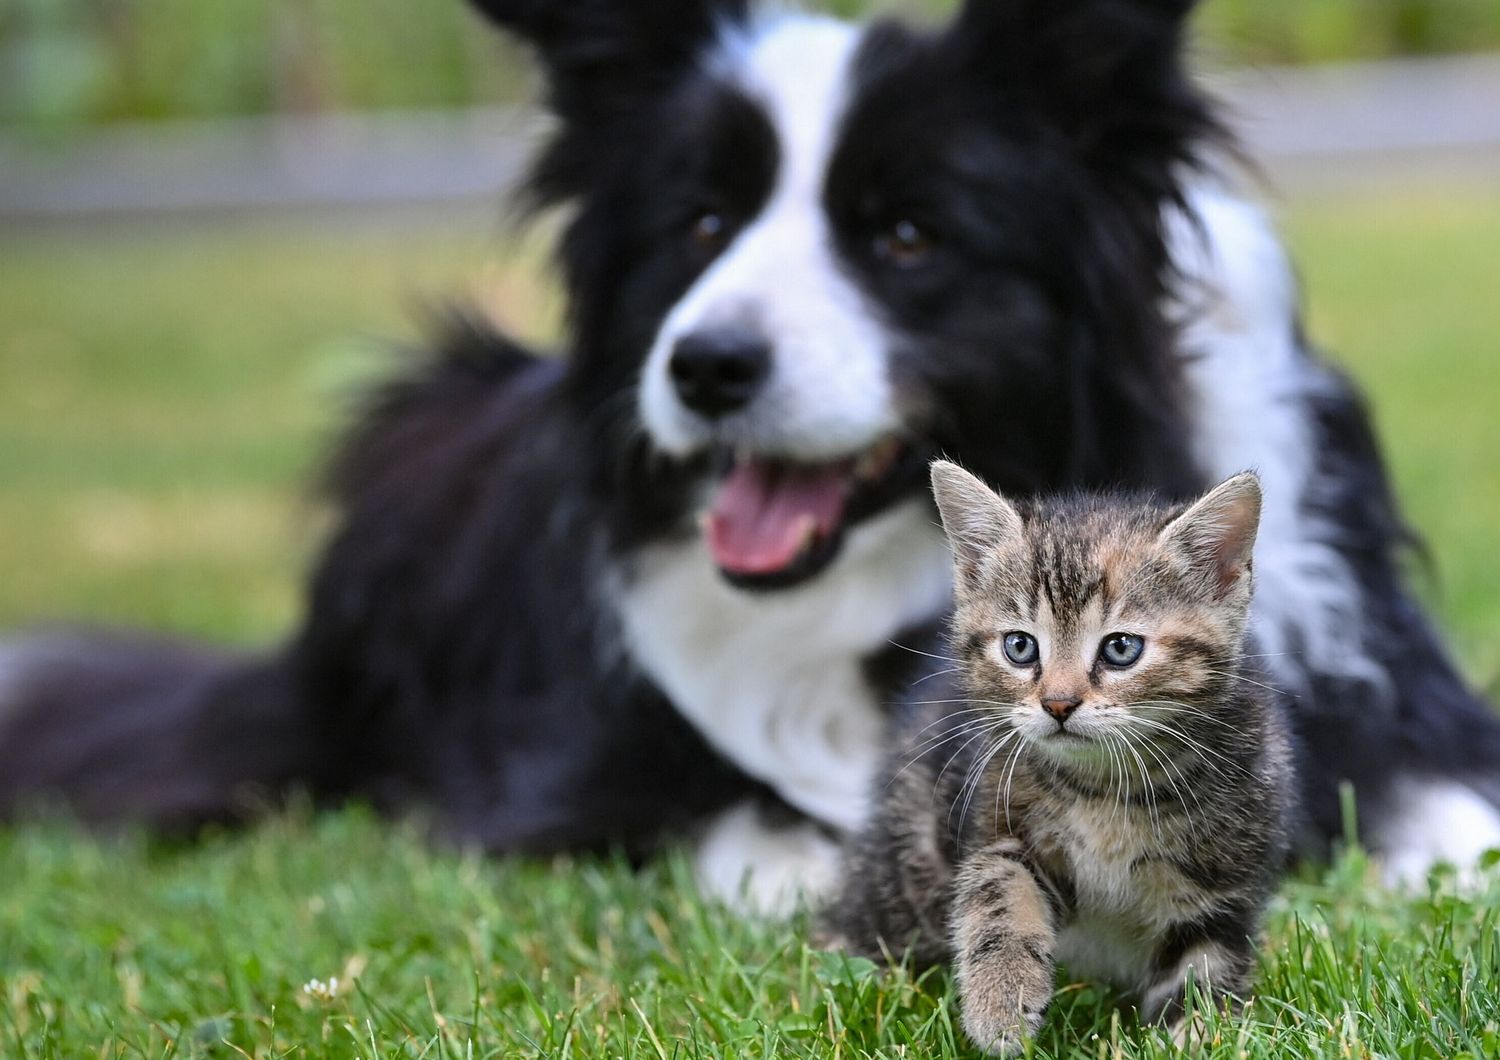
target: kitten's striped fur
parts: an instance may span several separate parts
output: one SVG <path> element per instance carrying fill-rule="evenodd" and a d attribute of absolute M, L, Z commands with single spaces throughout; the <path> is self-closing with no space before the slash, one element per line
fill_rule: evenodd
<path fill-rule="evenodd" d="M 918 964 L 954 962 L 966 1031 L 982 1049 L 1011 1053 L 1040 1025 L 1053 990 L 1054 961 L 1136 991 L 1145 1018 L 1179 1021 L 1193 982 L 1220 1000 L 1244 994 L 1254 967 L 1253 939 L 1288 852 L 1292 756 L 1281 718 L 1246 663 L 1244 648 L 1260 490 L 1254 474 L 1235 475 L 1188 509 L 1097 497 L 1014 507 L 955 464 L 933 466 L 934 489 L 955 554 L 957 602 L 951 637 L 958 687 L 901 722 L 874 819 L 848 852 L 844 889 L 825 918 L 830 940 L 870 955 L 911 949 Z M 1036 662 L 1019 665 L 1005 653 L 1010 632 L 1034 637 Z M 1124 658 L 1140 637 L 1139 660 L 1122 666 L 1108 663 L 1102 644 L 1117 632 L 1116 653 Z"/>

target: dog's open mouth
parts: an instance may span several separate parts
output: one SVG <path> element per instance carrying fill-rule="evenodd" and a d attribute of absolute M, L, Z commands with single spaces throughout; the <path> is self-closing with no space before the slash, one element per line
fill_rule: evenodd
<path fill-rule="evenodd" d="M 823 569 L 836 555 L 847 527 L 879 511 L 921 483 L 927 461 L 917 448 L 900 438 L 890 437 L 857 455 L 821 463 L 807 463 L 750 455 L 731 456 L 705 519 L 706 539 L 714 560 L 727 578 L 746 587 L 775 588 L 798 583 Z"/>

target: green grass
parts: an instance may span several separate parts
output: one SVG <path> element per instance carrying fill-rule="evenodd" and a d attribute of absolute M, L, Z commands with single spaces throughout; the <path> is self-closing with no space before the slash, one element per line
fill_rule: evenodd
<path fill-rule="evenodd" d="M 808 950 L 804 925 L 749 924 L 695 897 L 683 858 L 666 858 L 639 875 L 609 860 L 511 864 L 435 849 L 418 835 L 351 811 L 314 819 L 294 813 L 251 832 L 174 850 L 135 839 L 102 842 L 53 828 L 0 833 L 0 862 L 9 884 L 0 893 L 0 1054 L 9 1057 L 493 1057 L 946 1057 L 970 1054 L 956 1028 L 950 980 Z M 1373 888 L 1357 853 L 1324 874 L 1288 883 L 1273 911 L 1258 997 L 1244 1017 L 1212 1023 L 1203 1055 L 1218 1057 L 1493 1057 L 1500 1048 L 1500 996 L 1493 987 L 1500 956 L 1500 872 L 1474 898 L 1459 898 L 1441 876 L 1421 899 L 1400 900 Z M 1160 1031 L 1138 1027 L 1119 999 L 1091 984 L 1064 980 L 1034 1057 L 1160 1057 L 1173 1055 Z"/>
<path fill-rule="evenodd" d="M 0 831 L 0 1057 L 275 1056 L 948 1056 L 960 1054 L 945 976 L 919 979 L 806 951 L 799 927 L 747 925 L 695 898 L 680 859 L 668 858 L 637 876 L 607 859 L 508 864 L 435 848 L 416 833 L 352 811 L 317 818 L 298 813 L 183 849 L 129 837 L 105 841 L 43 824 Z M 412 337 L 412 307 L 460 287 L 533 333 L 546 333 L 557 306 L 535 275 L 535 252 L 505 248 L 491 225 L 450 217 L 371 230 L 347 224 L 0 232 L 0 629 L 66 615 L 253 642 L 276 637 L 296 615 L 298 581 L 324 520 L 300 486 L 342 415 L 338 395 L 390 366 L 377 336 Z M 1325 202 L 1290 211 L 1286 221 L 1310 290 L 1313 330 L 1368 386 L 1412 520 L 1428 534 L 1440 578 L 1431 595 L 1473 677 L 1489 683 L 1500 668 L 1500 568 L 1491 545 L 1500 517 L 1499 331 L 1492 322 L 1500 279 L 1500 195 L 1469 191 Z M 1441 877 L 1430 894 L 1405 900 L 1380 892 L 1357 854 L 1287 885 L 1273 915 L 1258 1001 L 1246 1018 L 1219 1027 L 1212 1056 L 1444 1057 L 1500 1055 L 1500 871 L 1475 898 L 1458 899 Z M 1035 1055 L 1162 1056 L 1166 1046 L 1093 986 L 1068 983 Z M 328 997 L 303 985 L 333 976 L 340 986 Z"/>

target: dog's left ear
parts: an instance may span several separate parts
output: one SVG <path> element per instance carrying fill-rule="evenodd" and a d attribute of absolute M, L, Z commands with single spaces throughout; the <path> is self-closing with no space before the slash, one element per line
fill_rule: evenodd
<path fill-rule="evenodd" d="M 671 85 L 723 27 L 745 19 L 749 0 L 470 0 L 472 5 L 493 22 L 534 47 L 548 77 L 550 106 L 562 119 L 579 124 L 618 113 L 647 95 Z"/>
<path fill-rule="evenodd" d="M 1194 0 L 965 0 L 950 30 L 950 38 L 972 74 L 1046 112 L 1087 151 L 1103 146 L 1104 155 L 1124 146 L 1171 153 L 1203 132 L 1212 122 L 1205 102 L 1193 89 L 1183 69 L 1183 48 L 1187 17 L 1195 6 Z"/>

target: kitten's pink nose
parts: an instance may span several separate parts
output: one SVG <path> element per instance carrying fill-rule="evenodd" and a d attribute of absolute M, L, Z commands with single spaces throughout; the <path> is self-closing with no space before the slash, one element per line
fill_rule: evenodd
<path fill-rule="evenodd" d="M 1041 700 L 1042 707 L 1056 719 L 1061 722 L 1071 715 L 1082 702 L 1082 698 L 1076 695 L 1069 696 L 1044 696 Z"/>

